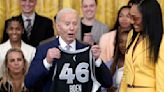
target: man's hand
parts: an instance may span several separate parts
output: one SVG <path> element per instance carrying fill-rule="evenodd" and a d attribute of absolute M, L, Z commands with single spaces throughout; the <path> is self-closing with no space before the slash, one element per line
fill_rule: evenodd
<path fill-rule="evenodd" d="M 49 64 L 52 64 L 52 61 L 55 59 L 59 59 L 61 55 L 60 50 L 57 48 L 52 48 L 48 49 L 48 50 L 47 54 L 46 59 Z"/>
<path fill-rule="evenodd" d="M 83 42 L 87 44 L 92 45 L 94 44 L 93 38 L 91 33 L 84 33 Z"/>
<path fill-rule="evenodd" d="M 99 45 L 93 45 L 91 48 L 92 53 L 96 60 L 97 59 L 98 59 L 100 55 L 101 51 Z"/>

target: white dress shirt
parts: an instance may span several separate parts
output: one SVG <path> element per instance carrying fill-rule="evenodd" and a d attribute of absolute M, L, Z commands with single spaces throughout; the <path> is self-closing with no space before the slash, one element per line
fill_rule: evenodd
<path fill-rule="evenodd" d="M 22 13 L 22 18 L 24 22 L 24 27 L 27 28 L 28 23 L 29 22 L 25 20 L 30 19 L 31 19 L 31 25 L 35 24 L 34 23 L 35 18 L 35 14 L 34 12 L 31 16 L 27 17 L 23 14 Z"/>
<path fill-rule="evenodd" d="M 64 50 L 68 49 L 65 47 L 69 44 L 66 44 L 66 43 L 59 35 L 59 43 L 62 49 Z M 76 40 L 73 41 L 73 42 L 68 45 L 70 45 L 70 51 L 75 51 L 76 49 Z"/>

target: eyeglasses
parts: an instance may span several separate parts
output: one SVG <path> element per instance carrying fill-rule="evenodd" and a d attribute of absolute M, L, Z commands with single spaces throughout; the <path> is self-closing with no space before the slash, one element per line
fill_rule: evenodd
<path fill-rule="evenodd" d="M 141 18 L 142 17 L 132 16 L 131 15 L 131 19 L 134 21 L 139 21 Z"/>

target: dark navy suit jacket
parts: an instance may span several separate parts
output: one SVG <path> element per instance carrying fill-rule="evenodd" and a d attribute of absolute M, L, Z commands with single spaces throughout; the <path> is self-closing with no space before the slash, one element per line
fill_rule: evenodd
<path fill-rule="evenodd" d="M 30 39 L 27 38 L 27 35 L 26 30 L 22 36 L 23 41 L 30 45 L 35 46 L 33 47 L 37 47 L 41 41 L 42 41 L 54 36 L 54 33 L 52 20 L 49 19 L 45 17 L 41 16 L 36 13 L 35 14 L 35 18 L 33 26 L 31 32 Z M 5 24 L 5 29 L 4 29 L 2 42 L 6 42 L 8 39 L 9 38 L 7 33 L 6 32 L 8 19 L 7 21 L 6 19 Z M 21 13 L 19 16 L 15 16 L 21 19 L 24 24 Z"/>
<path fill-rule="evenodd" d="M 54 69 L 55 63 L 56 61 L 53 62 L 53 66 L 49 69 L 51 70 L 47 70 L 43 64 L 43 61 L 46 57 L 47 52 L 49 48 L 57 47 L 59 46 L 59 42 L 58 38 L 55 39 L 47 43 L 43 44 L 42 45 L 37 47 L 36 55 L 35 56 L 31 64 L 28 72 L 25 78 L 25 84 L 28 89 L 33 89 L 34 91 L 35 92 L 49 92 L 51 86 L 53 73 L 54 73 Z M 108 69 L 103 62 L 100 66 L 101 67 L 96 67 L 96 75 L 97 79 L 102 85 L 102 86 L 106 87 L 110 87 L 112 84 L 112 78 L 111 74 L 110 74 Z M 77 41 L 76 42 L 76 49 L 81 49 L 87 46 L 88 45 L 85 45 Z"/>

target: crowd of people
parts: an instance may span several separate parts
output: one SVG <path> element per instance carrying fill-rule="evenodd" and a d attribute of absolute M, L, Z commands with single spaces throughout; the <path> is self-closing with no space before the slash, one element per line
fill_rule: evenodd
<path fill-rule="evenodd" d="M 123 6 L 119 9 L 116 21 L 114 27 L 110 29 L 107 25 L 102 23 L 95 18 L 98 1 L 96 0 L 81 0 L 81 7 L 83 14 L 81 18 L 76 10 L 71 8 L 64 8 L 58 11 L 54 18 L 55 24 L 55 31 L 53 27 L 53 22 L 49 19 L 40 15 L 35 12 L 35 7 L 37 3 L 37 0 L 20 0 L 20 4 L 22 11 L 20 15 L 11 17 L 10 19 L 6 20 L 3 35 L 3 39 L 0 45 L 0 92 L 144 92 L 164 92 L 163 84 L 164 86 L 164 46 L 163 29 L 162 14 L 160 6 L 157 0 L 129 0 L 129 3 L 125 6 Z M 57 32 L 57 36 L 53 34 Z"/>

